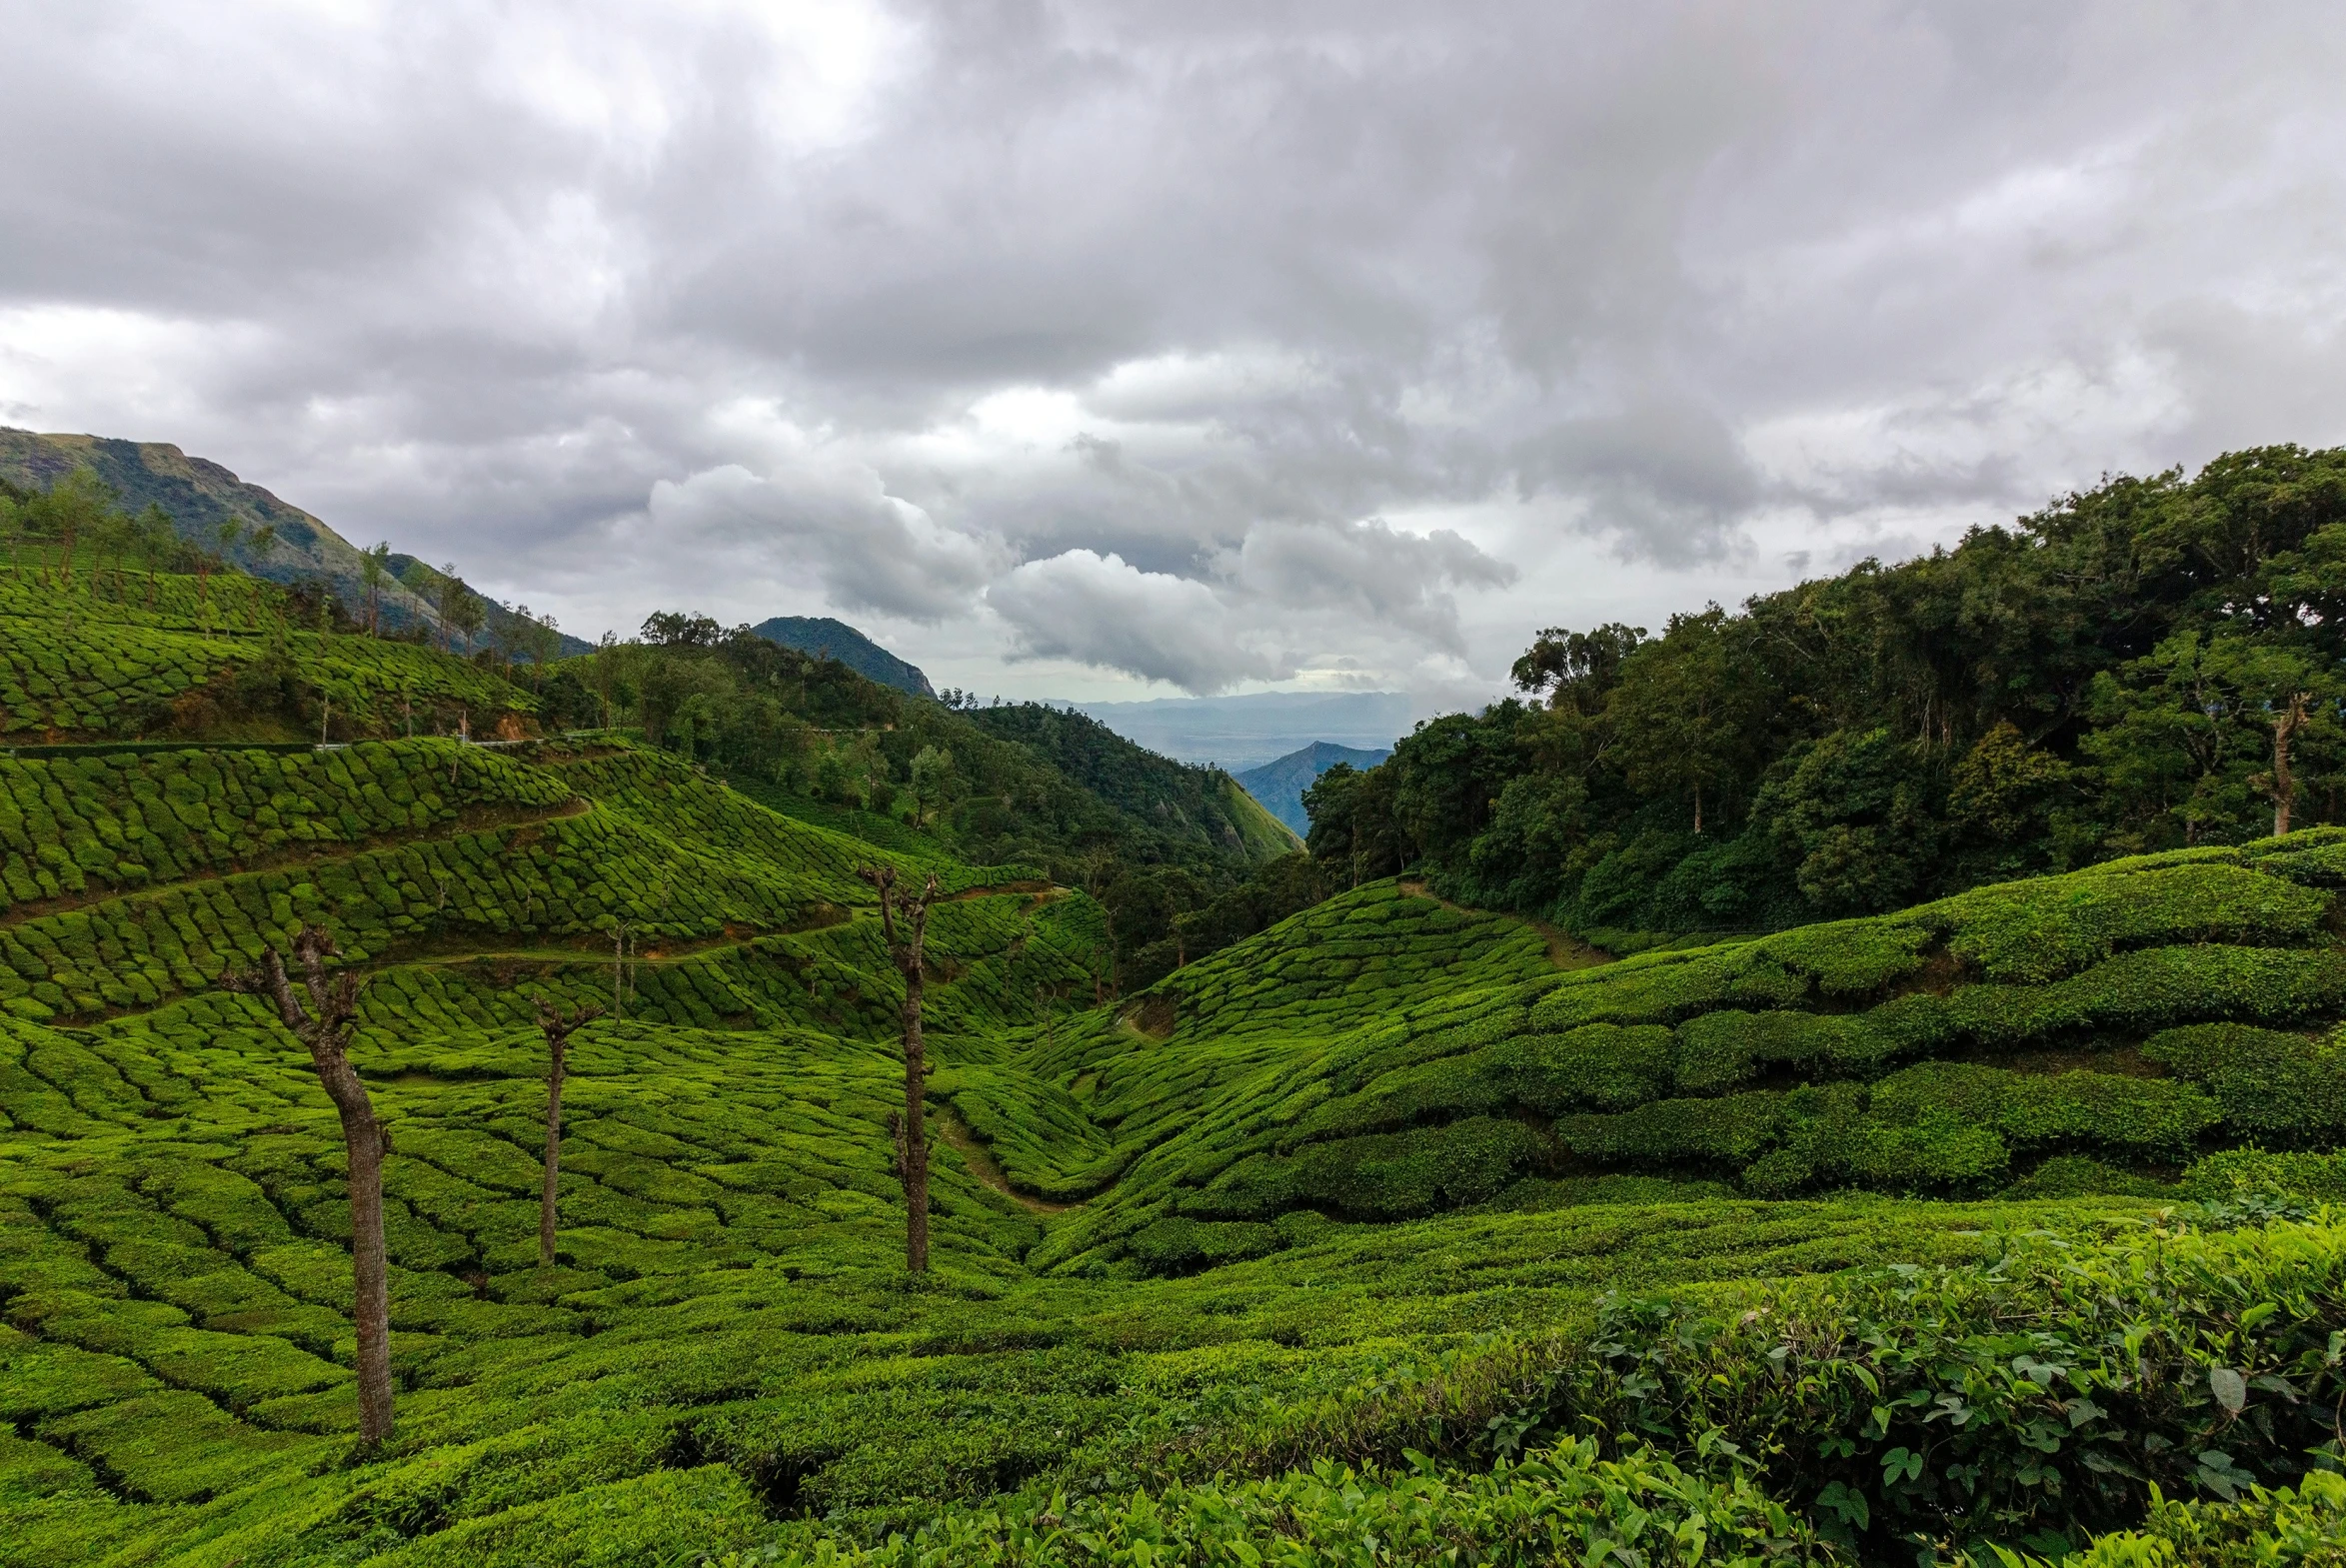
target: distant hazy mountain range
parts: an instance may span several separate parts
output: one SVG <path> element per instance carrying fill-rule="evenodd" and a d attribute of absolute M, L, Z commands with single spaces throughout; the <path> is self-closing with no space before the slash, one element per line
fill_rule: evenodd
<path fill-rule="evenodd" d="M 1411 703 L 1404 693 L 1273 693 L 1234 697 L 1115 703 L 1082 703 L 1073 705 L 1137 744 L 1183 762 L 1213 764 L 1235 774 L 1282 759 L 1316 741 L 1358 751 L 1385 748 L 1410 728 Z"/>
<path fill-rule="evenodd" d="M 793 650 L 833 659 L 873 681 L 921 697 L 933 698 L 937 695 L 923 671 L 892 654 L 855 629 L 833 618 L 775 617 L 751 629 L 758 636 Z"/>
<path fill-rule="evenodd" d="M 1383 762 L 1390 754 L 1390 748 L 1358 749 L 1317 741 L 1282 758 L 1236 775 L 1237 782 L 1262 805 L 1298 835 L 1308 834 L 1310 820 L 1302 805 L 1302 794 L 1323 773 L 1340 762 L 1362 771 Z"/>

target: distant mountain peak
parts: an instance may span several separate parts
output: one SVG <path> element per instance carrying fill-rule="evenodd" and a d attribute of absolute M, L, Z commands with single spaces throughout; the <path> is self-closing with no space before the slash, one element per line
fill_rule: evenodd
<path fill-rule="evenodd" d="M 1299 835 L 1307 834 L 1310 822 L 1301 802 L 1303 794 L 1326 771 L 1340 763 L 1362 770 L 1378 765 L 1391 755 L 1389 749 L 1359 749 L 1326 742 L 1314 742 L 1281 758 L 1234 776 L 1240 785 L 1278 819 Z"/>
<path fill-rule="evenodd" d="M 827 617 L 775 617 L 752 628 L 754 634 L 784 647 L 835 660 L 875 682 L 918 696 L 934 699 L 937 695 L 923 671 L 884 649 L 860 631 L 836 619 Z"/>

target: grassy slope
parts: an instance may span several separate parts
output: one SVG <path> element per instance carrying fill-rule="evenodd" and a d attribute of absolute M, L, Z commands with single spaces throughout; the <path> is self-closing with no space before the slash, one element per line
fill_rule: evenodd
<path fill-rule="evenodd" d="M 1289 1462 L 1322 1418 L 1497 1329 L 1552 1335 L 1589 1322 L 1599 1292 L 1992 1255 L 2015 1230 L 2124 1231 L 2152 1207 L 2140 1196 L 1952 1202 L 1845 1193 L 1772 1201 L 1736 1192 L 1851 1186 L 1985 1193 L 2044 1151 L 2090 1151 L 2152 1172 L 2242 1136 L 2326 1143 L 2332 1060 L 2312 1035 L 2346 1006 L 2329 905 L 2346 834 L 2141 862 L 1754 942 L 1559 973 L 1536 930 L 1378 885 L 1329 901 L 1111 1010 L 1040 1016 L 1037 987 L 1083 995 L 1102 930 L 1084 897 L 778 814 L 654 752 L 549 744 L 497 752 L 418 740 L 291 756 L 227 750 L 0 763 L 0 1504 L 26 1562 L 652 1562 L 762 1543 L 807 1513 L 870 1526 L 1042 1477 L 1082 1488 L 1163 1479 L 1195 1449 L 1241 1471 Z M 210 981 L 306 917 L 328 921 L 369 977 L 356 1060 L 394 1131 L 387 1171 L 401 1428 L 387 1455 L 354 1464 L 345 1208 L 333 1114 L 284 1030 Z M 854 868 L 892 856 L 959 890 L 934 923 L 934 1095 L 992 1147 L 984 1165 L 939 1147 L 936 1281 L 908 1291 L 897 1263 L 902 1208 L 887 1149 L 896 987 Z M 627 1020 L 593 1024 L 573 1045 L 559 1267 L 534 1265 L 542 1057 L 528 998 L 608 999 L 614 922 L 638 933 Z M 2250 1020 L 2291 1033 L 2150 1038 L 2207 1019 Z M 997 1164 L 1028 1193 L 1089 1202 L 1055 1214 L 989 1184 Z"/>

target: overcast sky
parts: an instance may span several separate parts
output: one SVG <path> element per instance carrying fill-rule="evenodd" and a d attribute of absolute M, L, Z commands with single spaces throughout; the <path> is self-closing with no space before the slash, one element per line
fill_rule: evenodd
<path fill-rule="evenodd" d="M 365 543 L 384 537 L 589 636 L 673 607 L 736 620 L 837 613 L 952 685 L 1021 696 L 1111 698 L 1288 687 L 1398 689 L 1434 705 L 1490 694 L 1537 627 L 1663 618 L 2008 519 L 2107 472 L 2149 472 L 2252 444 L 2346 440 L 2346 6 L 2010 4 L 137 4 L 0 0 L 0 423 L 170 442 L 222 462 Z"/>

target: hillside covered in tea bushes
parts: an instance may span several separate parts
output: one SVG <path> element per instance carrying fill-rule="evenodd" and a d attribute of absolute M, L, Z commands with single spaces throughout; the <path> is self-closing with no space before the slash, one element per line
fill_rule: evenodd
<path fill-rule="evenodd" d="M 1279 852 L 1211 774 L 1152 759 L 1055 710 L 929 704 L 789 650 L 656 616 L 656 638 L 533 669 L 366 633 L 334 599 L 227 570 L 34 542 L 0 572 L 8 742 L 0 745 L 0 1564 L 265 1565 L 1691 1563 L 2322 1563 L 2346 1529 L 2337 1410 L 2346 1399 L 2346 828 L 2169 848 L 1838 921 L 1613 957 L 1547 924 L 1454 901 L 1455 885 Z M 381 1122 L 395 1424 L 379 1447 L 359 1441 L 351 1183 L 343 1131 L 305 1048 L 264 1001 L 222 982 L 318 925 L 357 984 L 350 1058 Z M 899 972 L 864 872 L 939 883 L 925 958 L 934 1267 L 906 1273 Z M 570 1037 L 552 1259 L 539 1250 L 549 1063 L 540 1007 L 605 1010 Z"/>
<path fill-rule="evenodd" d="M 2342 1106 L 2327 1031 L 2346 1006 L 2332 907 L 2346 836 L 2322 832 L 1995 887 L 1893 916 L 1621 961 L 1389 880 L 1339 895 L 1120 1001 L 1087 1006 L 1108 952 L 1101 906 L 1023 866 L 986 868 L 779 814 L 657 749 L 589 737 L 495 748 L 425 737 L 315 752 L 172 748 L 0 759 L 0 1505 L 14 1563 L 481 1564 L 857 1561 L 894 1531 L 884 1562 L 1224 1562 L 1287 1540 L 1339 1557 L 1373 1535 L 1404 1560 L 1540 1561 L 1609 1541 L 1659 1562 L 1911 1560 L 1915 1540 L 2050 1553 L 2105 1530 L 2252 1538 L 2337 1517 L 2338 1498 L 2300 1477 L 2337 1397 L 2346 1233 L 2304 1206 L 2346 1189 L 2330 1147 Z M 346 1179 L 333 1113 L 292 1036 L 217 976 L 308 919 L 328 925 L 365 981 L 353 1057 L 384 1119 L 397 1429 L 379 1453 L 355 1445 Z M 860 866 L 941 876 L 930 942 L 937 1267 L 908 1284 L 887 1116 L 901 1083 L 891 969 Z M 531 1015 L 536 999 L 621 1006 L 572 1042 L 557 1262 L 536 1256 L 546 1049 Z M 2189 1505 L 2150 1513 L 2148 1482 Z"/>

